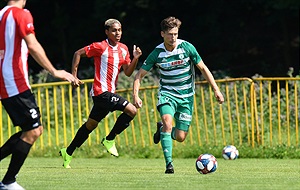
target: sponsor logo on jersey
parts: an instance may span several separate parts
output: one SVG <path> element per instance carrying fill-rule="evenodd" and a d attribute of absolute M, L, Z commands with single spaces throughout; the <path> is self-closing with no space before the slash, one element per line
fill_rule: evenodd
<path fill-rule="evenodd" d="M 176 60 L 176 61 L 165 63 L 161 63 L 161 67 L 164 68 L 172 67 L 182 65 L 184 64 L 184 60 Z"/>
<path fill-rule="evenodd" d="M 179 60 L 177 61 L 171 62 L 171 66 L 180 65 L 184 63 L 184 61 L 183 60 Z"/>

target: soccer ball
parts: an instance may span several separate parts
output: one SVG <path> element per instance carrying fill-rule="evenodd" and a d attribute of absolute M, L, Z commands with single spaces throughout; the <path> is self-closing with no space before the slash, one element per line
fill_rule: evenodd
<path fill-rule="evenodd" d="M 215 157 L 211 154 L 202 154 L 197 158 L 196 163 L 196 168 L 199 173 L 204 174 L 212 173 L 216 171 L 217 167 L 217 161 Z"/>
<path fill-rule="evenodd" d="M 239 152 L 236 147 L 232 145 L 227 145 L 229 146 L 224 147 L 222 153 L 223 158 L 226 160 L 234 160 L 238 158 L 239 154 Z"/>

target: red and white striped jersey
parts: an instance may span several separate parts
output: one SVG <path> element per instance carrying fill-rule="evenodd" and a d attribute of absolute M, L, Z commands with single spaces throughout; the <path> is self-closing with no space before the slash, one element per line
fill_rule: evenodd
<path fill-rule="evenodd" d="M 29 79 L 28 78 L 28 67 L 27 63 L 28 53 L 28 49 L 24 39 L 23 38 L 27 35 L 34 32 L 33 19 L 31 14 L 28 10 L 15 7 L 11 6 L 5 6 L 0 12 L 0 99 L 7 98 L 13 96 L 30 89 Z"/>
<path fill-rule="evenodd" d="M 124 44 L 119 42 L 116 46 L 111 46 L 107 39 L 100 42 L 96 42 L 89 45 L 84 48 L 86 53 L 87 57 L 93 57 L 94 59 L 95 73 L 93 86 L 91 90 L 91 96 L 96 96 L 106 91 L 111 92 L 115 92 L 119 73 L 122 65 L 131 63 L 130 55 L 128 49 L 128 47 Z"/>

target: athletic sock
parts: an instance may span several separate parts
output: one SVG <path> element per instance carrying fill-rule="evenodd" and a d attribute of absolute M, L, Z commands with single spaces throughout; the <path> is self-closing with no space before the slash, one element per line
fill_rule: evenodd
<path fill-rule="evenodd" d="M 4 177 L 2 181 L 3 184 L 8 184 L 12 183 L 16 181 L 16 175 L 17 175 L 25 160 L 30 150 L 32 145 L 28 143 L 23 141 L 24 140 L 18 139 L 20 140 L 16 143 L 12 152 L 12 156 L 10 162 L 7 172 Z"/>
<path fill-rule="evenodd" d="M 164 156 L 166 162 L 166 166 L 169 162 L 172 162 L 172 142 L 171 133 L 161 132 L 161 137 L 160 135 L 161 140 L 161 144 Z"/>
<path fill-rule="evenodd" d="M 76 134 L 74 138 L 70 144 L 67 148 L 66 150 L 67 154 L 71 156 L 75 150 L 75 149 L 80 147 L 86 140 L 89 136 L 89 134 L 93 131 L 88 130 L 86 126 L 86 123 L 84 123 L 79 129 Z"/>
<path fill-rule="evenodd" d="M 125 113 L 122 113 L 118 118 L 114 126 L 108 135 L 107 134 L 106 140 L 111 140 L 115 139 L 116 135 L 120 134 L 123 131 L 128 127 L 131 120 L 132 120 L 134 119 Z"/>
<path fill-rule="evenodd" d="M 1 160 L 5 158 L 12 153 L 13 149 L 14 149 L 15 145 L 20 139 L 20 137 L 22 133 L 22 131 L 19 131 L 21 132 L 16 133 L 9 138 L 4 145 L 0 148 L 1 152 L 0 159 Z"/>

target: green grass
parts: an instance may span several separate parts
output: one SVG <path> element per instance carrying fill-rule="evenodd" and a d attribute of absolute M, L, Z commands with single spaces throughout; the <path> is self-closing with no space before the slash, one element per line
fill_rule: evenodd
<path fill-rule="evenodd" d="M 77 190 L 114 189 L 180 189 L 241 189 L 245 190 L 250 189 L 261 189 L 265 190 L 270 189 L 274 190 L 279 189 L 300 189 L 300 159 L 239 159 L 232 161 L 228 161 L 218 158 L 218 167 L 215 173 L 204 175 L 197 173 L 195 166 L 195 159 L 174 159 L 175 171 L 175 175 L 168 175 L 164 174 L 164 159 L 142 159 L 118 158 L 111 157 L 107 158 L 74 158 L 71 164 L 72 169 L 65 169 L 61 166 L 62 162 L 61 158 L 42 158 L 28 157 L 18 176 L 18 183 L 28 190 L 59 190 Z M 3 177 L 9 162 L 9 157 L 0 162 L 1 170 L 1 177 Z"/>

